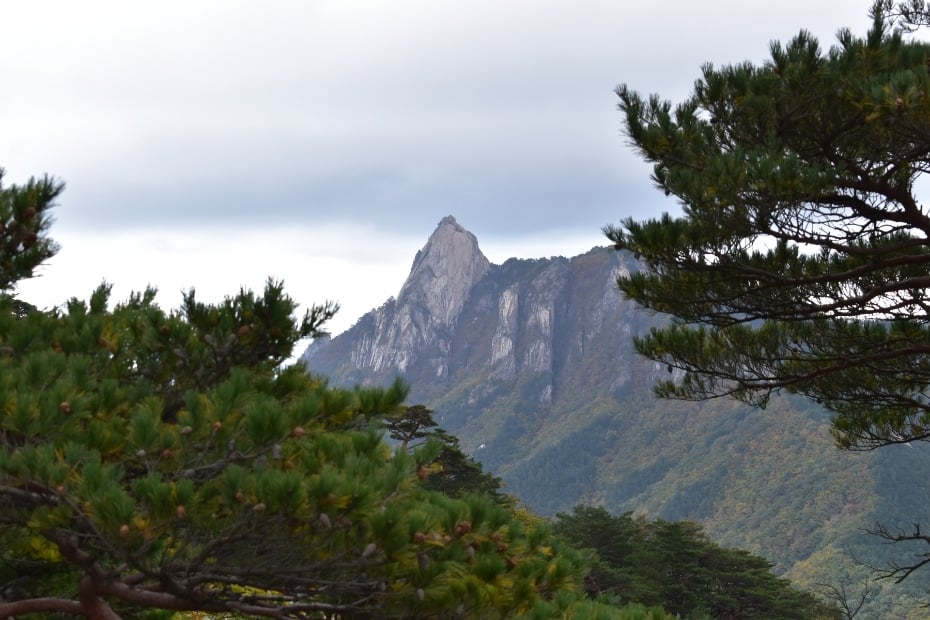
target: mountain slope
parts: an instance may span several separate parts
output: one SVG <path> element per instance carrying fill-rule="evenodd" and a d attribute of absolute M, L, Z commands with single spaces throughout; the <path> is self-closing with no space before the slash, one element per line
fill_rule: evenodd
<path fill-rule="evenodd" d="M 543 515 L 568 510 L 578 502 L 601 504 L 614 513 L 634 511 L 652 518 L 699 520 L 718 543 L 745 548 L 772 560 L 780 571 L 807 587 L 868 574 L 856 559 L 882 563 L 882 554 L 898 553 L 861 534 L 878 520 L 902 527 L 926 517 L 930 494 L 920 474 L 930 469 L 930 451 L 900 446 L 872 453 L 844 453 L 833 447 L 827 413 L 802 399 L 779 397 L 763 412 L 726 400 L 695 403 L 656 400 L 650 386 L 667 370 L 634 354 L 631 339 L 667 319 L 639 310 L 620 296 L 614 284 L 617 274 L 638 268 L 632 255 L 598 247 L 580 256 L 488 263 L 472 235 L 451 217 L 443 219 L 416 259 L 400 294 L 366 315 L 344 334 L 312 344 L 303 357 L 311 369 L 341 384 L 385 383 L 400 375 L 413 385 L 409 402 L 427 404 L 443 427 L 459 436 L 463 448 L 504 479 L 509 490 Z M 868 612 L 877 618 L 893 609 L 897 616 L 914 607 L 915 592 L 928 588 L 920 573 L 896 588 L 884 581 Z"/>

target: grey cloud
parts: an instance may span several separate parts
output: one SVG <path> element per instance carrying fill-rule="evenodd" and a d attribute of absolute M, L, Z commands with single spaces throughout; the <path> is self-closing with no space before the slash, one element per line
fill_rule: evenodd
<path fill-rule="evenodd" d="M 765 58 L 769 39 L 787 37 L 808 26 L 829 45 L 833 31 L 847 24 L 860 31 L 868 25 L 862 0 L 767 3 L 725 2 L 638 3 L 475 0 L 443 3 L 402 0 L 395 2 L 159 3 L 144 10 L 121 3 L 91 3 L 105 12 L 60 3 L 48 14 L 24 5 L 7 16 L 10 35 L 0 42 L 0 71 L 20 88 L 0 95 L 0 109 L 8 150 L 0 164 L 26 175 L 50 171 L 69 183 L 59 218 L 71 226 L 124 228 L 169 224 L 184 229 L 219 225 L 249 227 L 311 221 L 356 221 L 391 232 L 410 231 L 451 212 L 469 227 L 516 234 L 573 227 L 592 230 L 626 215 L 643 215 L 674 207 L 649 188 L 648 170 L 626 149 L 612 88 L 621 82 L 674 99 L 685 96 L 704 61 L 729 62 Z M 55 34 L 38 47 L 21 31 L 40 14 Z"/>

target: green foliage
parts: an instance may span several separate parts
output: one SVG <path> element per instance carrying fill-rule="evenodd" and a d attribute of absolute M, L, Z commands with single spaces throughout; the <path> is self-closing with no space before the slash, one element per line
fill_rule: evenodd
<path fill-rule="evenodd" d="M 906 0 L 897 2 L 893 0 L 876 0 L 873 6 L 873 10 L 881 10 L 893 21 L 898 29 L 903 32 L 912 32 L 921 27 L 930 26 L 930 4 L 925 0 Z"/>
<path fill-rule="evenodd" d="M 0 510 L 11 549 L 2 559 L 2 572 L 34 576 L 16 581 L 14 601 L 0 605 L 2 614 L 23 610 L 50 586 L 59 593 L 79 589 L 132 606 L 298 617 L 377 610 L 385 617 L 430 617 L 444 609 L 459 608 L 464 616 L 505 617 L 573 588 L 583 567 L 582 556 L 551 542 L 543 524 L 524 524 L 487 497 L 467 496 L 460 500 L 422 489 L 416 472 L 434 461 L 436 449 L 391 452 L 368 421 L 399 411 L 407 389 L 399 382 L 387 389 L 334 390 L 299 366 L 279 367 L 296 340 L 319 327 L 319 307 L 301 324 L 290 319 L 293 306 L 277 284 L 270 282 L 262 298 L 244 292 L 216 307 L 196 304 L 191 293 L 180 313 L 164 314 L 149 292 L 107 311 L 107 288 L 98 289 L 88 305 L 73 300 L 65 311 L 17 318 L 7 301 L 0 309 L 0 339 L 9 349 L 0 360 Z M 45 611 L 72 609 L 70 601 L 58 599 Z"/>
<path fill-rule="evenodd" d="M 624 85 L 618 88 L 629 137 L 643 157 L 654 164 L 653 181 L 683 203 L 684 217 L 625 222 L 606 231 L 611 241 L 641 257 L 651 269 L 618 278 L 623 294 L 647 307 L 674 315 L 681 321 L 636 340 L 639 352 L 685 374 L 657 385 L 660 396 L 697 399 L 729 394 L 754 405 L 766 405 L 772 392 L 787 390 L 811 397 L 836 413 L 835 435 L 842 448 L 866 448 L 930 437 L 930 404 L 924 392 L 930 378 L 926 349 L 930 341 L 925 294 L 930 226 L 913 192 L 930 166 L 930 46 L 891 31 L 887 2 L 873 6 L 873 26 L 863 39 L 841 30 L 837 45 L 824 54 L 814 38 L 804 31 L 787 44 L 772 43 L 770 60 L 762 65 L 705 66 L 691 97 L 676 107 L 655 97 L 645 99 Z"/>
<path fill-rule="evenodd" d="M 421 465 L 417 472 L 425 489 L 440 492 L 451 497 L 461 497 L 468 494 L 478 494 L 493 498 L 502 505 L 510 505 L 512 500 L 500 492 L 503 484 L 499 478 L 484 471 L 482 466 L 461 450 L 458 438 L 439 428 L 432 416 L 432 411 L 421 404 L 403 408 L 399 413 L 386 417 L 385 425 L 390 437 L 400 443 L 400 449 L 410 451 L 419 446 L 426 447 L 430 441 L 437 456 L 427 465 Z"/>
<path fill-rule="evenodd" d="M 786 45 L 772 43 L 770 61 L 762 65 L 706 66 L 690 98 L 675 107 L 657 97 L 643 98 L 624 85 L 617 89 L 630 138 L 641 155 L 652 164 L 656 186 L 682 201 L 684 216 L 625 222 L 604 230 L 617 247 L 642 257 L 649 269 L 617 279 L 623 294 L 644 306 L 674 315 L 677 321 L 635 340 L 638 352 L 667 366 L 672 376 L 656 385 L 656 393 L 669 398 L 703 399 L 727 395 L 763 408 L 777 391 L 797 392 L 833 412 L 832 433 L 840 448 L 869 450 L 888 445 L 930 440 L 930 370 L 927 289 L 930 264 L 930 223 L 916 193 L 930 168 L 930 45 L 903 37 L 905 32 L 928 23 L 927 3 L 880 0 L 872 4 L 872 27 L 863 39 L 841 29 L 837 44 L 825 54 L 810 33 L 802 32 Z M 918 526 L 910 532 L 879 526 L 873 531 L 889 542 L 927 543 Z M 904 578 L 929 561 L 925 550 L 905 565 L 894 562 L 886 576 Z"/>
<path fill-rule="evenodd" d="M 594 550 L 598 554 L 595 567 L 586 579 L 589 594 L 614 596 L 624 601 L 635 601 L 647 604 L 660 604 L 671 613 L 684 617 L 803 619 L 840 617 L 838 610 L 819 601 L 815 596 L 792 588 L 788 581 L 772 574 L 770 563 L 745 551 L 724 548 L 712 543 L 697 524 L 689 522 L 647 521 L 629 513 L 614 517 L 602 508 L 577 506 L 572 514 L 559 514 L 555 523 L 556 531 L 577 546 Z"/>
<path fill-rule="evenodd" d="M 45 234 L 51 223 L 50 210 L 54 205 L 55 200 L 64 188 L 63 184 L 47 176 L 37 180 L 32 178 L 23 186 L 14 185 L 4 188 L 2 182 L 4 171 L 0 167 L 0 294 L 7 292 L 19 281 L 33 277 L 35 269 L 57 253 L 59 247 Z M 22 313 L 24 306 L 17 305 L 17 312 Z"/>
<path fill-rule="evenodd" d="M 381 435 L 382 418 L 397 419 L 409 389 L 400 380 L 385 388 L 334 389 L 300 365 L 284 366 L 298 340 L 318 333 L 336 305 L 314 306 L 299 319 L 281 284 L 270 280 L 260 296 L 246 290 L 215 305 L 200 303 L 191 290 L 178 311 L 163 312 L 150 289 L 110 308 L 110 286 L 101 285 L 86 302 L 73 299 L 60 310 L 22 313 L 14 300 L 0 297 L 0 526 L 0 616 L 82 614 L 88 617 L 163 617 L 162 612 L 205 612 L 212 616 L 433 618 L 561 617 L 608 617 L 610 605 L 582 600 L 581 587 L 587 557 L 552 536 L 548 524 L 515 511 L 503 501 L 474 493 L 497 489 L 498 483 L 458 450 L 455 438 L 435 430 L 426 444 L 392 451 Z M 418 473 L 448 466 L 446 493 L 430 492 Z M 2 272 L 12 282 L 26 274 L 18 270 Z"/>

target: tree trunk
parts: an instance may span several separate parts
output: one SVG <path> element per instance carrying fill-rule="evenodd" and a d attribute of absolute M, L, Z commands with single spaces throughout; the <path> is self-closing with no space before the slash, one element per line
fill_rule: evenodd
<path fill-rule="evenodd" d="M 93 580 L 89 577 L 86 577 L 81 580 L 79 587 L 79 600 L 85 616 L 89 620 L 121 620 L 120 616 L 114 611 L 106 601 L 98 596 Z"/>

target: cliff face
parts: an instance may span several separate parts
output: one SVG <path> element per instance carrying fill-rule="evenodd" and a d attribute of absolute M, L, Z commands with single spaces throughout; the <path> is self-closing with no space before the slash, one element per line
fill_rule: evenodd
<path fill-rule="evenodd" d="M 420 371 L 427 367 L 427 373 L 441 378 L 448 373 L 448 357 L 457 319 L 473 287 L 488 271 L 490 263 L 480 251 L 476 237 L 457 223 L 451 215 L 442 219 L 424 247 L 416 254 L 411 271 L 396 300 L 391 300 L 365 317 L 362 322 L 351 329 L 353 344 L 348 351 L 335 347 L 311 346 L 303 358 L 308 359 L 319 355 L 325 348 L 327 354 L 317 357 L 311 366 L 321 366 L 338 377 L 344 375 L 347 369 L 336 369 L 340 362 L 350 361 L 349 375 L 354 375 L 354 370 L 381 375 L 385 373 L 405 373 L 416 367 Z"/>
<path fill-rule="evenodd" d="M 398 296 L 398 307 L 403 310 L 417 307 L 424 312 L 423 317 L 431 328 L 447 329 L 453 327 L 457 318 L 463 307 L 473 286 L 487 273 L 490 263 L 480 250 L 475 236 L 460 226 L 451 215 L 443 218 L 423 249 L 416 254 L 411 271 Z"/>
<path fill-rule="evenodd" d="M 613 284 L 619 274 L 636 267 L 630 255 L 598 247 L 579 257 L 529 260 L 512 259 L 501 265 L 491 265 L 482 253 L 474 236 L 449 216 L 443 219 L 415 258 L 410 273 L 397 296 L 365 316 L 347 332 L 331 340 L 314 343 L 303 356 L 311 369 L 344 384 L 385 382 L 400 374 L 412 384 L 411 402 L 443 401 L 449 390 L 460 392 L 467 403 L 487 399 L 490 391 L 506 390 L 514 381 L 538 385 L 533 401 L 543 408 L 551 407 L 565 388 L 569 393 L 586 361 L 612 352 L 625 360 L 631 357 L 629 338 L 652 323 L 621 298 Z M 631 369 L 615 359 L 611 366 L 593 373 L 605 379 L 608 388 L 615 389 L 630 380 Z M 464 428 L 474 413 L 453 407 L 439 413 L 448 429 Z M 488 445 L 492 438 L 483 436 L 471 443 Z M 589 382 L 593 380 L 590 368 L 583 370 Z"/>
<path fill-rule="evenodd" d="M 332 339 L 314 343 L 303 356 L 311 371 L 329 376 L 334 384 L 385 384 L 400 375 L 413 386 L 408 402 L 428 405 L 444 428 L 460 437 L 461 445 L 506 482 L 508 488 L 536 511 L 546 514 L 569 510 L 578 502 L 602 504 L 615 513 L 633 510 L 653 518 L 698 520 L 717 541 L 762 554 L 802 586 L 829 580 L 810 567 L 825 566 L 855 574 L 863 557 L 880 566 L 883 562 L 860 532 L 880 522 L 905 526 L 924 516 L 930 493 L 920 474 L 930 468 L 930 452 L 922 446 L 864 454 L 843 453 L 833 448 L 827 413 L 799 399 L 776 398 L 764 413 L 725 399 L 698 404 L 655 400 L 650 387 L 667 370 L 635 355 L 631 339 L 664 321 L 624 300 L 615 287 L 616 275 L 639 268 L 631 255 L 601 247 L 571 258 L 513 260 L 490 266 L 471 234 L 447 216 L 415 258 L 411 272 L 397 297 L 361 318 L 350 330 Z"/>

